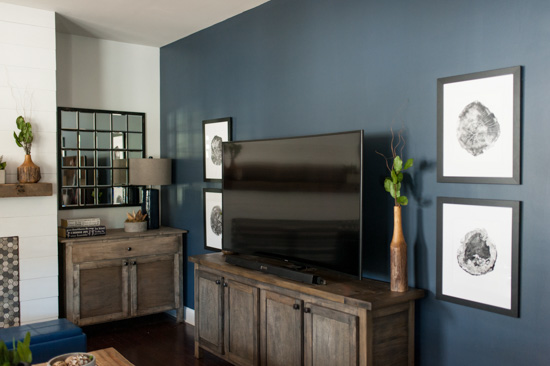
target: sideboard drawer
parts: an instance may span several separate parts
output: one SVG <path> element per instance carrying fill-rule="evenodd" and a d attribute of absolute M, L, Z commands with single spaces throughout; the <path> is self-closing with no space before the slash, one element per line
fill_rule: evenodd
<path fill-rule="evenodd" d="M 179 238 L 175 236 L 165 236 L 152 239 L 147 237 L 129 239 L 112 241 L 81 243 L 73 246 L 72 253 L 72 257 L 73 263 L 78 263 L 92 261 L 111 259 L 115 259 L 150 255 L 167 254 L 176 253 L 178 249 Z"/>

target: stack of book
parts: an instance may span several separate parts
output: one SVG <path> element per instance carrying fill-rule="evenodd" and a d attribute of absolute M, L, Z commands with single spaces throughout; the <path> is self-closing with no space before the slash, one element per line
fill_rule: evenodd
<path fill-rule="evenodd" d="M 91 236 L 106 235 L 106 227 L 100 224 L 100 218 L 80 218 L 78 219 L 61 219 L 61 224 L 58 228 L 58 236 L 64 238 L 88 237 Z"/>

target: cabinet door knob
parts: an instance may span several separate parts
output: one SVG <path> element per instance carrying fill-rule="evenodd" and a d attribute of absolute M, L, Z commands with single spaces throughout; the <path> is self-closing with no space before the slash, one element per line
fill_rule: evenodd
<path fill-rule="evenodd" d="M 215 281 L 216 285 L 220 285 L 221 283 L 221 281 L 219 280 L 217 280 Z"/>
<path fill-rule="evenodd" d="M 306 313 L 310 313 L 311 311 L 311 309 L 309 308 L 304 308 L 304 312 Z"/>
<path fill-rule="evenodd" d="M 125 265 L 123 266 L 128 266 L 129 263 L 126 261 L 122 263 Z"/>
<path fill-rule="evenodd" d="M 133 249 L 130 247 L 128 247 L 127 250 L 130 251 Z"/>
<path fill-rule="evenodd" d="M 298 310 L 300 309 L 300 305 L 298 304 L 293 304 L 293 309 Z"/>
<path fill-rule="evenodd" d="M 224 282 L 223 285 L 223 287 L 228 287 L 228 283 L 226 282 Z"/>
<path fill-rule="evenodd" d="M 137 265 L 137 261 L 133 261 L 132 264 L 133 265 Z"/>

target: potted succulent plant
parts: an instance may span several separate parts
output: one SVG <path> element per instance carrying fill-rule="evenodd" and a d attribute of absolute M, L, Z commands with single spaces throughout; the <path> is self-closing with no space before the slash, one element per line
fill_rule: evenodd
<path fill-rule="evenodd" d="M 138 210 L 138 212 L 133 211 L 132 214 L 127 213 L 127 218 L 124 224 L 124 232 L 143 232 L 147 230 L 147 214 L 142 214 L 141 210 Z"/>
<path fill-rule="evenodd" d="M 39 181 L 41 177 L 40 174 L 40 167 L 34 164 L 31 158 L 31 148 L 34 137 L 32 129 L 31 123 L 26 121 L 23 116 L 19 116 L 16 120 L 17 128 L 21 131 L 17 134 L 14 130 L 13 136 L 17 145 L 25 150 L 25 159 L 23 164 L 17 168 L 17 178 L 20 183 L 35 183 Z"/>
<path fill-rule="evenodd" d="M 6 162 L 3 162 L 3 157 L 4 156 L 0 155 L 0 184 L 4 184 L 5 182 L 5 172 Z"/>
<path fill-rule="evenodd" d="M 30 366 L 32 361 L 32 354 L 30 350 L 30 332 L 27 332 L 23 342 L 19 341 L 13 341 L 13 348 L 9 351 L 4 341 L 0 341 L 0 365 L 5 366 Z"/>

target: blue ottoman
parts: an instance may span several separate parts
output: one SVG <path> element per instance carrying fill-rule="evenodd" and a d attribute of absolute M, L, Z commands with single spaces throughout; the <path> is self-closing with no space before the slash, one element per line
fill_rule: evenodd
<path fill-rule="evenodd" d="M 79 327 L 75 325 L 65 318 L 3 329 L 0 329 L 0 339 L 6 343 L 8 349 L 12 349 L 13 345 L 12 343 L 13 339 L 22 341 L 28 331 L 31 335 L 31 342 L 30 347 L 33 359 L 33 364 L 47 362 L 52 358 L 59 355 L 71 352 L 87 352 L 87 341 L 86 336 Z"/>

